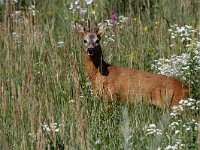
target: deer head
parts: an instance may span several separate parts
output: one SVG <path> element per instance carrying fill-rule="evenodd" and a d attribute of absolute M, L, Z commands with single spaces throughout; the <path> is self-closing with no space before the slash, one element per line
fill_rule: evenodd
<path fill-rule="evenodd" d="M 91 57 L 96 57 L 94 56 L 100 55 L 102 54 L 101 50 L 100 41 L 101 37 L 105 32 L 107 28 L 107 22 L 102 23 L 99 27 L 96 32 L 90 32 L 90 28 L 88 26 L 86 27 L 81 24 L 82 23 L 76 22 L 75 21 L 75 26 L 77 30 L 83 37 L 83 41 L 86 48 L 86 50 L 87 54 Z"/>

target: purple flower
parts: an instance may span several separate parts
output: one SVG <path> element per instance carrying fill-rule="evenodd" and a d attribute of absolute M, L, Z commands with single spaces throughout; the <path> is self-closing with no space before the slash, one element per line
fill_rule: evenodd
<path fill-rule="evenodd" d="M 114 24 L 117 18 L 116 12 L 117 11 L 113 10 L 112 11 L 111 19 L 113 24 Z"/>

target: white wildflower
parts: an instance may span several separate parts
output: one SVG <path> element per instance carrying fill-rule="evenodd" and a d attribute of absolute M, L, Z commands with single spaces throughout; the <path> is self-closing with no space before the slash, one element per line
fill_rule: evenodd
<path fill-rule="evenodd" d="M 64 45 L 64 41 L 58 41 L 58 43 L 57 43 L 59 47 L 65 46 Z"/>
<path fill-rule="evenodd" d="M 50 123 L 50 125 L 47 125 L 45 122 L 43 125 L 43 130 L 49 132 L 59 132 L 60 130 L 61 125 L 58 125 L 58 123 Z"/>
<path fill-rule="evenodd" d="M 112 38 L 108 38 L 110 42 L 111 41 L 113 42 L 116 41 Z"/>
<path fill-rule="evenodd" d="M 172 32 L 172 29 L 168 29 L 169 32 Z"/>
<path fill-rule="evenodd" d="M 72 10 L 73 8 L 73 3 L 70 3 L 70 8 L 68 9 Z"/>
<path fill-rule="evenodd" d="M 173 39 L 177 38 L 173 35 L 170 37 Z"/>
<path fill-rule="evenodd" d="M 149 124 L 149 128 L 156 128 L 156 125 L 154 124 Z"/>
<path fill-rule="evenodd" d="M 185 31 L 185 27 L 177 27 L 176 30 L 176 32 L 181 33 Z"/>
<path fill-rule="evenodd" d="M 79 4 L 79 0 L 76 0 L 74 4 L 77 5 Z"/>
<path fill-rule="evenodd" d="M 68 102 L 70 103 L 75 103 L 75 99 L 74 101 L 73 99 Z"/>
<path fill-rule="evenodd" d="M 146 137 L 148 135 L 162 135 L 162 130 L 158 129 L 155 124 L 150 124 L 144 128 L 145 130 L 146 131 L 147 131 Z"/>
<path fill-rule="evenodd" d="M 192 29 L 192 26 L 188 25 L 186 25 L 184 26 L 188 29 Z"/>
<path fill-rule="evenodd" d="M 186 128 L 186 131 L 190 131 L 191 129 L 191 127 Z"/>
<path fill-rule="evenodd" d="M 184 42 L 185 40 L 185 38 L 183 38 L 182 37 L 181 42 Z"/>
<path fill-rule="evenodd" d="M 58 128 L 57 128 L 53 131 L 58 132 L 61 130 Z"/>
<path fill-rule="evenodd" d="M 17 15 L 20 15 L 21 13 L 21 11 L 15 11 L 16 16 Z"/>
<path fill-rule="evenodd" d="M 177 150 L 178 148 L 179 147 L 175 144 L 176 145 L 169 145 L 164 149 L 167 150 Z"/>
<path fill-rule="evenodd" d="M 191 30 L 191 32 L 195 33 L 197 31 L 195 30 Z"/>
<path fill-rule="evenodd" d="M 92 0 L 85 0 L 86 4 L 89 5 L 94 1 Z"/>
<path fill-rule="evenodd" d="M 102 143 L 101 142 L 100 138 L 99 140 L 98 138 L 95 142 L 95 145 Z"/>
<path fill-rule="evenodd" d="M 175 134 L 178 134 L 182 132 L 180 130 L 177 130 L 176 129 Z"/>
<path fill-rule="evenodd" d="M 46 124 L 43 125 L 43 130 L 49 132 L 51 131 L 50 127 Z"/>
<path fill-rule="evenodd" d="M 120 16 L 118 17 L 120 22 L 122 23 L 126 23 L 128 21 L 128 17 L 122 16 Z"/>
<path fill-rule="evenodd" d="M 84 14 L 88 11 L 87 10 L 86 8 L 80 8 L 80 13 Z"/>

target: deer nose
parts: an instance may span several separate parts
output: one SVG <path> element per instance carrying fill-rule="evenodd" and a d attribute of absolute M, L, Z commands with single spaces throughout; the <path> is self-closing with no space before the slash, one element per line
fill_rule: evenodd
<path fill-rule="evenodd" d="M 94 53 L 94 48 L 88 48 L 87 51 L 88 51 L 88 55 L 93 55 Z"/>

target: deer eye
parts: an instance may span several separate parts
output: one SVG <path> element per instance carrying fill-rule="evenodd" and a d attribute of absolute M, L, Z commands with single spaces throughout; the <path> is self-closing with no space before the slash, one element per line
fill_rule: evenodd
<path fill-rule="evenodd" d="M 84 43 L 87 43 L 87 40 L 84 40 Z"/>
<path fill-rule="evenodd" d="M 96 43 L 99 43 L 101 41 L 98 39 L 97 38 Z"/>

